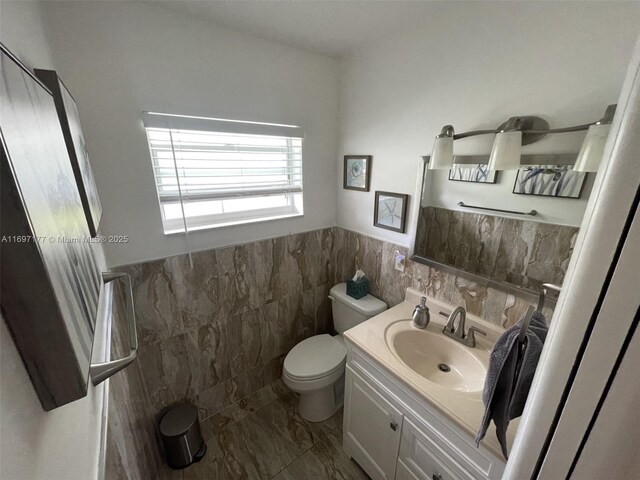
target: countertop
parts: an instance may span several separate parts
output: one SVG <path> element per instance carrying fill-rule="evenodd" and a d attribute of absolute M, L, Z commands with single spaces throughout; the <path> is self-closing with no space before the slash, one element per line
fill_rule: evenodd
<path fill-rule="evenodd" d="M 408 289 L 405 301 L 394 307 L 345 332 L 344 338 L 365 352 L 419 396 L 435 407 L 450 420 L 469 434 L 472 442 L 478 430 L 484 413 L 482 398 L 482 391 L 472 392 L 462 392 L 444 388 L 426 379 L 412 370 L 396 357 L 388 347 L 385 338 L 385 333 L 388 326 L 402 319 L 410 319 L 414 309 L 422 294 L 417 291 Z M 498 326 L 487 322 L 475 316 L 467 314 L 467 328 L 473 324 L 487 332 L 486 338 L 477 335 L 476 353 L 487 365 L 490 350 L 503 329 Z M 427 304 L 431 313 L 430 331 L 441 331 L 447 319 L 437 313 L 441 311 L 451 312 L 451 306 L 428 298 Z M 497 457 L 503 459 L 500 446 L 496 436 L 494 426 L 492 422 L 481 444 Z M 507 433 L 508 446 L 510 450 L 520 419 L 514 419 L 510 424 Z"/>

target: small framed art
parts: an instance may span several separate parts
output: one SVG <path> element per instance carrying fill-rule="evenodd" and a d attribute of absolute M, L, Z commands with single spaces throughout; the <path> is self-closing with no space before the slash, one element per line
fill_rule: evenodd
<path fill-rule="evenodd" d="M 586 177 L 586 172 L 577 172 L 569 165 L 537 165 L 534 166 L 521 167 L 517 174 L 513 190 L 514 194 L 542 196 L 549 196 L 559 198 L 571 198 L 576 199 L 580 198 Z"/>
<path fill-rule="evenodd" d="M 372 159 L 372 155 L 346 155 L 344 158 L 344 177 L 343 188 L 346 189 L 368 192 L 370 187 L 371 167 Z"/>
<path fill-rule="evenodd" d="M 409 197 L 407 194 L 403 194 L 379 191 L 375 191 L 374 218 L 374 226 L 394 231 L 401 233 L 405 233 L 407 205 Z"/>
<path fill-rule="evenodd" d="M 449 172 L 449 180 L 454 181 L 477 183 L 484 183 L 495 184 L 497 179 L 497 171 L 488 170 L 488 165 L 484 164 L 464 165 L 455 165 L 455 163 Z"/>

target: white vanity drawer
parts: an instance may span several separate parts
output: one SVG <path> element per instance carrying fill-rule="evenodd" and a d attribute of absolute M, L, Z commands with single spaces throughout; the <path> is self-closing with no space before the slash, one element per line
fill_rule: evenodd
<path fill-rule="evenodd" d="M 411 461 L 409 467 L 403 460 L 398 460 L 396 478 L 396 480 L 458 480 L 461 478 L 454 474 L 446 467 L 441 464 L 426 450 L 422 454 L 420 467 Z"/>
<path fill-rule="evenodd" d="M 403 426 L 399 458 L 417 478 L 427 480 L 475 480 L 475 477 L 467 470 L 468 466 L 462 457 L 453 458 L 443 450 L 428 436 L 406 417 Z"/>
<path fill-rule="evenodd" d="M 398 460 L 396 472 L 395 480 L 422 480 L 410 470 L 402 460 Z"/>

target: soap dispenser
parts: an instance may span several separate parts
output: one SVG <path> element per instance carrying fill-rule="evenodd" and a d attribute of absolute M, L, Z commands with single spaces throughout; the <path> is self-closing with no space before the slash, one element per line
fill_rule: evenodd
<path fill-rule="evenodd" d="M 427 298 L 424 295 L 421 299 L 420 304 L 415 307 L 412 317 L 412 321 L 413 325 L 417 328 L 422 329 L 426 328 L 430 321 L 430 316 L 429 309 L 426 305 Z"/>

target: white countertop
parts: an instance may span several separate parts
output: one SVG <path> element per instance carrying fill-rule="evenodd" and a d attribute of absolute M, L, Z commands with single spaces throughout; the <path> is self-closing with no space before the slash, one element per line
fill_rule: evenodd
<path fill-rule="evenodd" d="M 468 433 L 473 441 L 479 428 L 484 412 L 482 400 L 482 391 L 472 392 L 463 392 L 445 388 L 422 377 L 407 366 L 392 353 L 385 340 L 385 333 L 388 326 L 400 320 L 410 319 L 416 304 L 422 295 L 417 291 L 408 289 L 405 301 L 398 305 L 345 332 L 344 337 L 350 342 L 361 349 L 413 391 L 435 407 L 450 420 Z M 487 332 L 487 338 L 477 335 L 477 344 L 473 352 L 487 364 L 491 348 L 503 329 L 496 325 L 488 323 L 477 317 L 467 314 L 467 328 L 473 324 Z M 453 307 L 428 298 L 427 305 L 430 309 L 431 319 L 429 330 L 441 332 L 447 319 L 439 315 L 440 311 L 450 312 Z M 499 458 L 503 458 L 500 446 L 497 440 L 493 423 L 492 422 L 481 444 Z M 507 432 L 508 446 L 510 450 L 520 419 L 516 419 L 511 422 Z"/>

